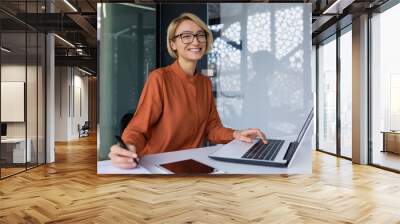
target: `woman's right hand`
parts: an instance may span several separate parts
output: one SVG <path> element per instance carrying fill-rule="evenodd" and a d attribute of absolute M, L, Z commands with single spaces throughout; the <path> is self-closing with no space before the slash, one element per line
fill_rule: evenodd
<path fill-rule="evenodd" d="M 134 158 L 136 158 L 138 161 L 138 157 L 136 153 L 136 147 L 133 145 L 126 144 L 129 150 L 122 148 L 120 145 L 116 144 L 112 146 L 111 145 L 111 149 L 109 155 L 108 155 L 111 160 L 113 165 L 117 167 L 126 169 L 133 168 L 137 167 L 139 165 L 135 162 Z"/>

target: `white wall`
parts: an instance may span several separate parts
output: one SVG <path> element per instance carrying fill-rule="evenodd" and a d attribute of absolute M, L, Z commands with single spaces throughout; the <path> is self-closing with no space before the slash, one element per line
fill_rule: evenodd
<path fill-rule="evenodd" d="M 81 74 L 78 70 L 74 70 L 75 73 L 74 78 L 74 97 L 73 95 L 74 103 L 74 107 L 72 111 L 72 115 L 73 119 L 71 120 L 72 124 L 71 126 L 72 126 L 71 134 L 73 138 L 77 138 L 79 134 L 77 128 L 78 124 L 83 125 L 85 121 L 88 121 L 88 77 L 86 76 L 81 76 Z M 77 76 L 76 72 L 79 72 Z"/>
<path fill-rule="evenodd" d="M 25 86 L 25 82 L 7 82 L 1 81 L 1 122 L 24 122 L 25 118 L 24 118 Z"/>
<path fill-rule="evenodd" d="M 68 141 L 68 127 L 67 123 L 69 115 L 68 110 L 69 105 L 68 101 L 69 99 L 68 92 L 68 87 L 70 83 L 68 73 L 68 67 L 56 67 L 55 70 L 55 141 Z"/>
<path fill-rule="evenodd" d="M 69 67 L 56 67 L 55 100 L 55 122 L 56 126 L 55 141 L 67 141 L 79 138 L 78 128 L 78 124 L 83 125 L 88 119 L 88 78 L 81 72 L 75 68 Z M 81 113 L 79 107 L 81 105 Z"/>

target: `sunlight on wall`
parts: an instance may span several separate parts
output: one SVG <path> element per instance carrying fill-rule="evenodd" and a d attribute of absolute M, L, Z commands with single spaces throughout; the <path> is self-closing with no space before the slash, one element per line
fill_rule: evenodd
<path fill-rule="evenodd" d="M 232 41 L 236 43 L 236 44 L 240 44 L 240 38 L 241 26 L 239 22 L 238 22 L 231 24 L 227 29 L 222 32 L 222 37 Z"/>
<path fill-rule="evenodd" d="M 248 47 L 248 51 L 252 53 L 262 50 L 266 50 L 270 52 L 272 50 L 271 45 L 271 12 L 264 12 L 262 13 L 257 13 L 253 15 L 248 15 L 247 28 L 247 35 Z"/>
<path fill-rule="evenodd" d="M 303 41 L 303 7 L 293 7 L 286 9 L 282 10 L 278 10 L 275 15 L 276 22 L 275 23 L 276 34 L 275 38 L 276 46 L 276 50 L 275 54 L 278 59 L 281 59 L 287 55 L 293 50 L 300 45 Z"/>
<path fill-rule="evenodd" d="M 298 72 L 302 72 L 303 70 L 303 62 L 304 64 L 303 55 L 304 54 L 303 50 L 299 50 L 289 57 L 290 65 L 290 66 L 294 71 Z"/>
<path fill-rule="evenodd" d="M 209 63 L 214 65 L 222 71 L 228 71 L 235 70 L 239 69 L 240 66 L 241 54 L 240 50 L 227 43 L 227 41 L 219 37 L 215 39 L 212 51 L 211 52 L 208 57 Z"/>

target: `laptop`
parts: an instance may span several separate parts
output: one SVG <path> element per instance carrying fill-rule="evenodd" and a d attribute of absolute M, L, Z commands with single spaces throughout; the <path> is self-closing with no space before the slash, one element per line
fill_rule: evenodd
<path fill-rule="evenodd" d="M 299 145 L 309 127 L 313 117 L 313 108 L 311 111 L 308 115 L 295 141 L 290 142 L 286 140 L 272 139 L 268 139 L 268 143 L 264 144 L 261 139 L 257 139 L 250 143 L 245 142 L 235 139 L 208 156 L 211 158 L 217 160 L 229 162 L 256 165 L 260 165 L 276 167 L 290 167 L 295 156 Z"/>

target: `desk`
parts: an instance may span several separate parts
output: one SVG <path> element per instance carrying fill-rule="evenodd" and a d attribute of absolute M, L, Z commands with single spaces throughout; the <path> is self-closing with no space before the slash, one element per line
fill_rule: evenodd
<path fill-rule="evenodd" d="M 224 162 L 215 160 L 208 157 L 208 155 L 219 149 L 222 145 L 184 150 L 148 155 L 143 156 L 140 161 L 141 168 L 145 168 L 142 171 L 133 169 L 129 170 L 125 170 L 111 167 L 111 160 L 101 161 L 97 162 L 97 168 L 98 174 L 173 174 L 169 171 L 158 165 L 162 164 L 191 159 L 195 160 L 215 168 L 219 171 L 215 174 L 310 174 L 312 170 L 311 154 L 312 144 L 312 128 L 309 128 L 302 142 L 299 146 L 297 154 L 290 168 L 282 168 L 263 166 Z"/>
<path fill-rule="evenodd" d="M 27 138 L 27 147 L 25 151 L 25 138 L 7 138 L 5 139 L 1 139 L 2 150 L 1 154 L 3 159 L 5 159 L 7 164 L 8 163 L 25 163 L 25 159 L 27 158 L 26 162 L 30 162 L 31 160 L 31 146 L 32 142 L 30 138 Z"/>
<path fill-rule="evenodd" d="M 384 131 L 380 133 L 383 133 L 383 148 L 382 152 L 390 152 L 400 154 L 400 132 L 398 131 Z"/>

